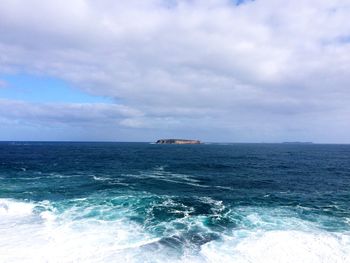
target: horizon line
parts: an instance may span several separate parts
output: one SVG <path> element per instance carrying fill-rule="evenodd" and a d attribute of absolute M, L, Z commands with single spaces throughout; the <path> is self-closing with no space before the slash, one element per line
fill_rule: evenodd
<path fill-rule="evenodd" d="M 124 141 L 104 140 L 0 140 L 0 143 L 22 142 L 41 143 L 76 143 L 155 143 L 156 141 L 157 140 L 151 141 Z M 297 141 L 293 141 L 271 142 L 241 142 L 215 141 L 201 141 L 201 144 L 273 144 L 306 145 L 322 145 L 326 144 L 327 145 L 349 145 L 350 143 L 342 142 L 336 142 L 338 143 L 332 142 L 325 142 Z"/>

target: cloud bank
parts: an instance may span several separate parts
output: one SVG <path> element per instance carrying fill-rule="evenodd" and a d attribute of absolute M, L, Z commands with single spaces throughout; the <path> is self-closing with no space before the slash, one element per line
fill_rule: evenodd
<path fill-rule="evenodd" d="M 157 136 L 186 136 L 215 141 L 256 141 L 311 140 L 321 142 L 350 142 L 350 123 L 348 119 L 350 112 L 350 25 L 347 21 L 350 14 L 350 2 L 317 0 L 295 1 L 260 0 L 244 2 L 238 5 L 232 1 L 219 0 L 199 1 L 119 1 L 105 0 L 99 1 L 73 0 L 68 3 L 60 1 L 18 0 L 3 0 L 0 5 L 0 74 L 16 74 L 25 73 L 51 76 L 67 81 L 79 89 L 92 95 L 110 97 L 115 102 L 111 104 L 33 104 L 26 102 L 0 100 L 0 119 L 5 123 L 16 121 L 32 125 L 44 126 L 56 124 L 65 126 L 65 135 L 57 134 L 57 138 L 66 138 L 70 128 L 86 126 L 87 139 L 153 140 Z M 110 134 L 96 132 L 102 124 Z M 125 130 L 129 131 L 122 135 L 118 132 Z"/>

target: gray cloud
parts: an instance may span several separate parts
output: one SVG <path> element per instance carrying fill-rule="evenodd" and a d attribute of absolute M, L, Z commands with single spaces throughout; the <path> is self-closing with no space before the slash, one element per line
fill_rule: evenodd
<path fill-rule="evenodd" d="M 103 1 L 73 0 L 69 4 L 57 1 L 37 1 L 3 0 L 0 6 L 0 72 L 23 72 L 48 75 L 66 80 L 87 93 L 111 97 L 139 114 L 129 116 L 121 114 L 120 105 L 31 105 L 29 112 L 33 112 L 44 122 L 58 121 L 74 125 L 102 123 L 135 130 L 135 138 L 148 139 L 147 131 L 151 130 L 155 136 L 185 134 L 210 140 L 253 141 L 273 141 L 285 139 L 350 142 L 350 127 L 346 118 L 350 110 L 350 40 L 350 25 L 347 21 L 350 14 L 350 2 L 337 0 L 333 1 L 318 0 L 296 1 L 249 1 L 238 6 L 229 1 L 221 0 L 203 1 L 166 1 L 157 0 L 141 1 Z M 26 119 L 14 113 L 6 119 Z M 15 107 L 24 112 L 29 106 L 21 105 Z M 117 121 L 109 116 L 120 116 Z M 28 122 L 34 119 L 30 116 L 26 116 Z M 53 112 L 60 113 L 52 117 Z"/>
<path fill-rule="evenodd" d="M 58 125 L 74 124 L 79 125 L 86 124 L 88 125 L 93 124 L 116 123 L 122 119 L 129 118 L 141 117 L 144 115 L 139 111 L 123 105 L 96 103 L 84 103 L 80 104 L 76 103 L 46 103 L 29 103 L 21 101 L 5 100 L 0 100 L 1 113 L 1 117 L 11 120 L 21 121 L 30 123 L 34 122 L 50 123 L 53 125 Z"/>

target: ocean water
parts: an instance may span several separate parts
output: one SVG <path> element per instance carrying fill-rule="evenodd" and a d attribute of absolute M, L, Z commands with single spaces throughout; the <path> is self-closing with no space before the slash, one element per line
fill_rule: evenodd
<path fill-rule="evenodd" d="M 2 142 L 0 146 L 0 262 L 232 262 L 289 262 L 293 263 L 350 262 L 350 145 L 233 144 L 183 145 L 159 145 L 144 143 L 38 143 Z"/>

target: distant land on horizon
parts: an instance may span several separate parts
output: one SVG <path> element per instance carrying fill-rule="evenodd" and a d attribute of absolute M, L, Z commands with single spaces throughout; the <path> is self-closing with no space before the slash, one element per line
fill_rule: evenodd
<path fill-rule="evenodd" d="M 160 139 L 156 141 L 156 144 L 201 144 L 201 141 L 197 140 L 187 139 Z"/>
<path fill-rule="evenodd" d="M 295 141 L 289 141 L 291 142 L 288 141 L 286 142 L 282 142 L 282 144 L 315 144 L 313 142 L 309 142 Z"/>

